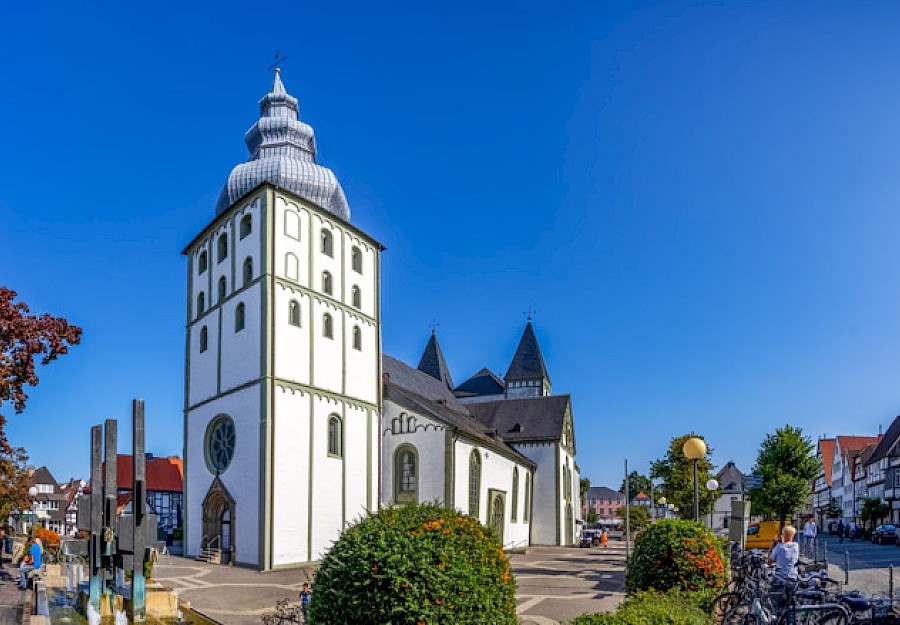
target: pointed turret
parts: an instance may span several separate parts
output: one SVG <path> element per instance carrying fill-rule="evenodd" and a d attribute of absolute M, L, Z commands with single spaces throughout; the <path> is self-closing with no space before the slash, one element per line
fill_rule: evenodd
<path fill-rule="evenodd" d="M 505 377 L 507 397 L 520 397 L 543 396 L 550 394 L 550 381 L 542 355 L 536 338 L 531 320 L 529 318 L 524 332 Z"/>
<path fill-rule="evenodd" d="M 439 344 L 437 340 L 435 331 L 433 331 L 420 360 L 418 369 L 445 384 L 450 391 L 454 391 L 454 386 L 446 363 Z"/>

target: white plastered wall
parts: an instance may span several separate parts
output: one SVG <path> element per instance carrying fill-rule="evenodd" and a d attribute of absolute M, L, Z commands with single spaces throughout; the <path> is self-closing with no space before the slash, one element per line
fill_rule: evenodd
<path fill-rule="evenodd" d="M 186 475 L 187 485 L 187 500 L 184 508 L 191 517 L 186 538 L 186 552 L 190 557 L 198 554 L 202 537 L 202 503 L 215 476 L 205 463 L 204 441 L 208 424 L 218 415 L 225 414 L 231 417 L 235 424 L 236 432 L 234 456 L 230 465 L 219 477 L 235 501 L 234 521 L 236 557 L 237 562 L 256 566 L 258 562 L 259 466 L 260 434 L 260 406 L 261 388 L 256 384 L 188 411 L 187 418 L 186 456 L 191 463 Z"/>
<path fill-rule="evenodd" d="M 409 444 L 415 447 L 418 459 L 418 499 L 419 503 L 438 501 L 444 503 L 445 494 L 444 489 L 445 454 L 445 426 L 386 400 L 384 408 L 385 417 L 382 426 L 382 463 L 381 484 L 383 505 L 395 504 L 394 482 L 395 452 L 400 445 Z"/>
<path fill-rule="evenodd" d="M 532 493 L 532 526 L 531 539 L 533 544 L 544 545 L 557 545 L 557 520 L 562 525 L 561 515 L 562 509 L 561 485 L 557 489 L 557 480 L 562 478 L 561 466 L 557 475 L 557 444 L 549 442 L 533 444 L 514 444 L 513 447 L 536 464 L 537 468 L 533 476 Z"/>

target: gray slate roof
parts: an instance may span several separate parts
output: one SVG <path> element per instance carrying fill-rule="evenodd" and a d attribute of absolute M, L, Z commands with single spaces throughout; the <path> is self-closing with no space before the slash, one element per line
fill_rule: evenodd
<path fill-rule="evenodd" d="M 624 502 L 625 494 L 606 487 L 589 487 L 585 494 L 584 500 L 595 499 L 611 499 L 621 498 Z"/>
<path fill-rule="evenodd" d="M 526 325 L 524 332 L 505 377 L 506 380 L 529 380 L 538 378 L 550 380 L 540 350 L 530 319 Z"/>
<path fill-rule="evenodd" d="M 452 391 L 454 387 L 449 370 L 436 337 L 436 333 L 433 330 L 431 336 L 428 342 L 418 365 L 419 370 L 442 382 Z"/>
<path fill-rule="evenodd" d="M 466 435 L 470 438 L 496 451 L 512 457 L 518 462 L 533 469 L 537 465 L 503 441 L 486 433 L 482 423 L 471 414 L 449 391 L 442 383 L 390 356 L 383 355 L 383 370 L 389 375 L 384 384 L 384 395 L 385 399 L 405 408 L 444 424 Z"/>
<path fill-rule="evenodd" d="M 454 392 L 459 397 L 493 395 L 502 395 L 505 390 L 505 386 L 502 380 L 492 372 L 486 368 L 482 368 L 481 370 L 457 387 Z"/>
<path fill-rule="evenodd" d="M 557 440 L 561 438 L 565 416 L 571 402 L 569 394 L 501 400 L 467 404 L 466 406 L 488 430 L 496 430 L 503 439 L 511 442 L 535 440 Z"/>
<path fill-rule="evenodd" d="M 893 421 L 867 460 L 867 463 L 872 463 L 880 460 L 888 456 L 900 440 L 900 415 L 893 420 Z"/>

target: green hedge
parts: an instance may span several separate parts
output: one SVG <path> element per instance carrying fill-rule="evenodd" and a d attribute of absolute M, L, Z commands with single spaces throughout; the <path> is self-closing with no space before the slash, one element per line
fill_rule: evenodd
<path fill-rule="evenodd" d="M 412 505 L 407 507 L 383 509 L 346 530 L 325 557 L 315 577 L 310 608 L 310 622 L 315 625 L 382 625 L 388 623 L 395 625 L 441 624 L 450 625 L 516 624 L 515 582 L 508 561 L 494 534 L 475 519 L 435 505 Z"/>
<path fill-rule="evenodd" d="M 710 530 L 693 521 L 681 520 L 658 520 L 636 538 L 634 550 L 629 559 L 626 586 L 629 592 L 653 589 L 659 591 L 679 590 L 688 591 L 708 590 L 713 592 L 722 589 L 727 583 L 727 571 L 724 545 Z"/>
<path fill-rule="evenodd" d="M 696 604 L 703 593 L 690 593 L 674 592 L 663 594 L 648 592 L 639 592 L 627 598 L 615 613 L 584 614 L 571 621 L 570 625 L 712 625 L 712 618 Z"/>

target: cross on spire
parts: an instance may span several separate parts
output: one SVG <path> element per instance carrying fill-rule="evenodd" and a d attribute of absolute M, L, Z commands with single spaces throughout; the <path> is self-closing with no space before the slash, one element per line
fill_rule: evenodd
<path fill-rule="evenodd" d="M 528 310 L 523 312 L 523 314 L 527 316 L 527 321 L 531 323 L 533 315 L 537 313 L 537 311 L 532 309 L 531 310 L 530 306 Z"/>
<path fill-rule="evenodd" d="M 280 52 L 276 51 L 275 56 L 275 61 L 267 68 L 270 70 L 274 69 L 276 73 L 280 72 L 280 64 L 287 60 L 287 56 L 281 56 Z"/>
<path fill-rule="evenodd" d="M 436 332 L 436 327 L 440 327 L 440 323 L 436 322 L 436 319 L 433 319 L 431 324 L 429 324 L 432 330 L 432 334 L 433 336 Z"/>

